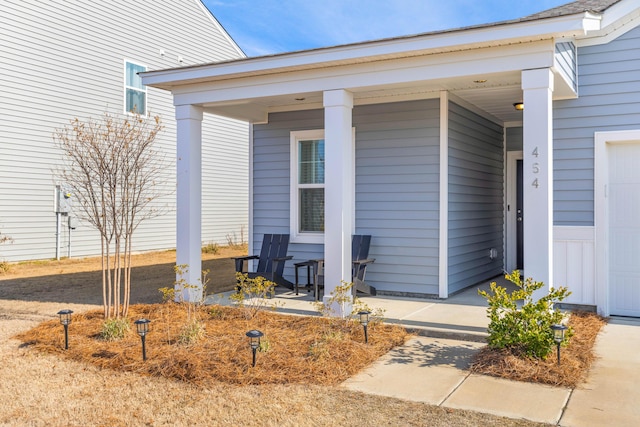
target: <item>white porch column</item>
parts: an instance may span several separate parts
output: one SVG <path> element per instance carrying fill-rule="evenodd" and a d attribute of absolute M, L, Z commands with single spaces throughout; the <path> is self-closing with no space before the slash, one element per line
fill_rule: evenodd
<path fill-rule="evenodd" d="M 324 91 L 325 125 L 325 246 L 324 250 L 325 266 L 325 289 L 324 300 L 325 304 L 336 287 L 343 281 L 347 282 L 351 281 L 352 256 L 351 251 L 353 191 L 353 176 L 352 121 L 353 94 L 344 90 Z M 346 313 L 339 312 L 339 314 L 350 314 L 351 306 L 345 308 Z"/>
<path fill-rule="evenodd" d="M 542 281 L 547 285 L 547 289 L 541 289 L 536 296 L 539 298 L 545 295 L 552 286 L 553 272 L 553 137 L 552 106 L 553 74 L 548 68 L 522 71 L 522 82 L 524 109 L 523 137 L 524 199 L 524 277 L 531 277 L 537 281 Z"/>
<path fill-rule="evenodd" d="M 187 289 L 182 292 L 183 301 L 197 302 L 202 298 L 201 275 L 201 157 L 202 125 L 203 113 L 202 108 L 191 105 L 176 106 L 177 134 L 177 176 L 176 199 L 177 220 L 176 251 L 176 265 L 187 265 L 188 270 L 184 275 L 177 274 L 177 280 L 184 280 L 185 285 L 197 285 L 199 289 Z"/>

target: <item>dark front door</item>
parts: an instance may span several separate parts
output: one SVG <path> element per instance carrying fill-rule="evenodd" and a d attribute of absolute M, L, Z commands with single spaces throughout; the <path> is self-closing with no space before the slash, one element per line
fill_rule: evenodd
<path fill-rule="evenodd" d="M 516 269 L 523 269 L 523 240 L 524 235 L 523 224 L 523 160 L 517 160 L 517 176 L 516 217 Z"/>

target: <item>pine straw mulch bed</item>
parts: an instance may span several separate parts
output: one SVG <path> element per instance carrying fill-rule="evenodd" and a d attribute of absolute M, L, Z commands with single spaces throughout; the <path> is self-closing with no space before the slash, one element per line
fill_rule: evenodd
<path fill-rule="evenodd" d="M 192 384 L 204 386 L 218 382 L 243 385 L 254 384 L 304 384 L 337 385 L 356 373 L 396 346 L 403 344 L 410 337 L 406 330 L 398 326 L 382 324 L 369 325 L 369 344 L 364 343 L 363 327 L 356 321 L 344 321 L 319 317 L 301 317 L 261 311 L 250 321 L 241 308 L 219 306 L 197 307 L 195 315 L 204 323 L 205 337 L 195 344 L 187 345 L 176 343 L 180 330 L 187 322 L 187 312 L 184 304 L 166 303 L 165 304 L 131 305 L 128 319 L 147 318 L 151 320 L 149 332 L 146 339 L 147 361 L 142 360 L 141 341 L 133 324 L 125 338 L 117 341 L 104 341 L 99 335 L 104 321 L 102 309 L 73 315 L 69 330 L 69 350 L 64 350 L 64 331 L 58 320 L 44 322 L 33 329 L 16 336 L 25 346 L 103 368 L 181 380 Z M 252 354 L 245 333 L 253 328 L 262 331 L 268 344 L 267 351 L 257 353 L 257 365 L 252 367 Z"/>
<path fill-rule="evenodd" d="M 567 347 L 561 347 L 561 364 L 557 365 L 557 353 L 555 348 L 546 359 L 542 360 L 524 357 L 507 349 L 492 349 L 487 346 L 481 349 L 475 356 L 470 368 L 473 373 L 488 375 L 514 380 L 547 384 L 555 386 L 563 386 L 574 388 L 585 379 L 589 369 L 595 357 L 593 349 L 596 338 L 601 329 L 607 323 L 606 319 L 593 313 L 575 312 L 570 315 L 568 324 L 573 328 L 575 333 L 571 339 Z"/>

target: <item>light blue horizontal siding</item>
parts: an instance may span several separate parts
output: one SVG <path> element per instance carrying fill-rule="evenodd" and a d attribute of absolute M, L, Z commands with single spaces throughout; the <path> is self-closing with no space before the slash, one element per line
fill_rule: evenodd
<path fill-rule="evenodd" d="M 592 226 L 594 222 L 594 197 L 593 193 L 594 173 L 594 133 L 598 132 L 636 129 L 640 128 L 640 28 L 635 28 L 608 44 L 578 48 L 579 99 L 554 102 L 554 224 L 565 226 Z"/>
<path fill-rule="evenodd" d="M 259 254 L 264 234 L 275 233 L 290 234 L 290 132 L 297 130 L 323 129 L 324 125 L 324 117 L 323 110 L 308 110 L 303 111 L 269 114 L 269 124 L 254 125 L 253 160 L 253 241 L 254 253 Z M 291 243 L 287 254 L 295 256 L 292 261 L 287 261 L 285 269 L 285 276 L 293 282 L 294 278 L 294 263 L 310 259 L 323 258 L 323 245 L 303 244 L 295 244 Z M 306 282 L 306 272 L 301 272 L 302 282 Z"/>
<path fill-rule="evenodd" d="M 437 294 L 438 288 L 439 134 L 439 101 L 430 100 L 354 107 L 353 124 L 356 130 L 356 234 L 372 234 L 370 257 L 376 258 L 376 262 L 368 267 L 367 282 L 382 291 Z M 269 124 L 254 126 L 254 179 L 254 246 L 258 251 L 264 233 L 289 233 L 289 166 L 290 132 L 296 130 L 320 129 L 324 127 L 323 110 L 269 114 Z M 303 244 L 290 244 L 289 253 L 294 259 L 284 272 L 293 281 L 293 263 L 304 260 L 323 257 L 323 245 Z"/>
<path fill-rule="evenodd" d="M 449 195 L 448 244 L 449 294 L 484 280 L 494 277 L 502 272 L 503 246 L 503 128 L 469 111 L 454 103 L 449 103 Z M 493 261 L 488 256 L 491 248 L 497 249 L 498 255 Z"/>
<path fill-rule="evenodd" d="M 429 294 L 438 294 L 438 265 L 439 157 L 439 100 L 429 100 L 358 107 L 354 109 L 354 125 L 356 129 L 356 234 L 372 234 L 370 257 L 376 258 L 376 262 L 368 267 L 367 282 L 383 291 Z"/>
<path fill-rule="evenodd" d="M 578 88 L 577 83 L 577 59 L 576 48 L 573 42 L 565 42 L 563 43 L 557 43 L 555 55 L 556 65 L 560 72 L 571 85 L 573 89 L 577 91 Z"/>

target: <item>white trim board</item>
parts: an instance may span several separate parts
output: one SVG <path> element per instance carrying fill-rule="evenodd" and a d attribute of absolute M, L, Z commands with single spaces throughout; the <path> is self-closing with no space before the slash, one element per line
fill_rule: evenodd
<path fill-rule="evenodd" d="M 596 132 L 594 136 L 595 141 L 594 184 L 594 208 L 595 242 L 595 275 L 597 286 L 595 298 L 599 314 L 609 317 L 610 311 L 610 304 L 609 295 L 610 291 L 609 280 L 609 272 L 608 221 L 609 217 L 607 195 L 607 189 L 609 182 L 609 155 L 608 144 L 640 143 L 640 130 L 630 130 L 628 131 Z"/>

